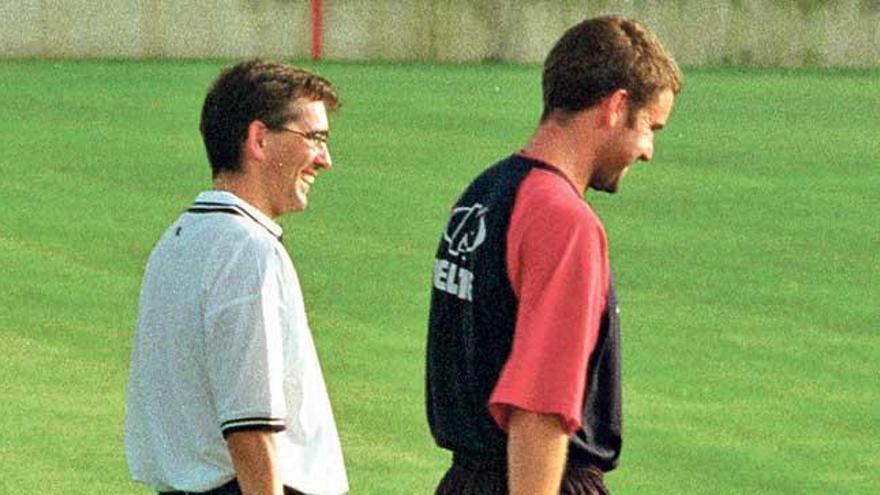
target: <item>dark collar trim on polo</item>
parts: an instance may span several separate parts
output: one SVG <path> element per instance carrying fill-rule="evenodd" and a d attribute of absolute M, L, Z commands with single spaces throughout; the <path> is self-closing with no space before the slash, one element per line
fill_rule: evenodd
<path fill-rule="evenodd" d="M 262 227 L 281 243 L 283 239 L 282 235 L 277 235 L 274 231 L 245 209 L 238 205 L 234 204 L 214 202 L 204 202 L 196 201 L 186 212 L 198 214 L 209 213 L 223 213 L 244 216 L 250 219 Z"/>
<path fill-rule="evenodd" d="M 571 180 L 561 169 L 554 165 L 537 158 L 527 155 L 523 150 L 513 155 L 520 158 L 534 163 L 537 168 L 548 171 L 557 175 L 566 181 L 578 197 L 582 197 L 583 195 Z"/>

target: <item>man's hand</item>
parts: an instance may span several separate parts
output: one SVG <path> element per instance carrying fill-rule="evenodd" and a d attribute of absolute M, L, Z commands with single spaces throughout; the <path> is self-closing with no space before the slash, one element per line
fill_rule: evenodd
<path fill-rule="evenodd" d="M 508 454 L 509 490 L 511 495 L 558 495 L 566 460 L 569 436 L 563 429 L 558 417 L 554 415 L 540 414 L 513 408 L 508 425 Z"/>
<path fill-rule="evenodd" d="M 230 433 L 226 439 L 236 473 L 237 479 L 242 491 L 243 495 L 283 495 L 283 486 L 279 476 L 272 438 L 273 433 L 268 431 L 251 430 Z"/>

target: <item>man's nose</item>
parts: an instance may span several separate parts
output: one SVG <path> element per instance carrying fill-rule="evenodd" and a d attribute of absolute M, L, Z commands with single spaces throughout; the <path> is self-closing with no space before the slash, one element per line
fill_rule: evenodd
<path fill-rule="evenodd" d="M 332 168 L 332 161 L 329 149 L 326 144 L 322 144 L 317 151 L 317 156 L 315 160 L 315 164 L 322 168 Z"/>
<path fill-rule="evenodd" d="M 654 143 L 650 143 L 642 150 L 642 154 L 639 158 L 641 161 L 648 162 L 652 159 L 654 149 L 653 144 Z"/>

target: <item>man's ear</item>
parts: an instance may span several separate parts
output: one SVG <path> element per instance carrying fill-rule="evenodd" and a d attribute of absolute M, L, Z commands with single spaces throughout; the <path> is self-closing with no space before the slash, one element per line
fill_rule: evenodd
<path fill-rule="evenodd" d="M 618 89 L 604 98 L 602 105 L 602 120 L 604 124 L 610 127 L 614 127 L 621 123 L 626 123 L 628 118 L 630 98 L 626 89 Z"/>
<path fill-rule="evenodd" d="M 249 125 L 247 129 L 247 134 L 244 143 L 243 150 L 246 160 L 262 162 L 266 160 L 266 141 L 269 129 L 264 123 L 258 120 L 254 120 Z"/>

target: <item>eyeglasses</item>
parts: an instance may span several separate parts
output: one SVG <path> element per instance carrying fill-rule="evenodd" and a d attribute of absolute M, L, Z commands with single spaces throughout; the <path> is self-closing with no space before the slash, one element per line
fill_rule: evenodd
<path fill-rule="evenodd" d="M 283 127 L 277 130 L 293 133 L 300 136 L 312 142 L 317 147 L 322 146 L 327 146 L 329 137 L 329 131 L 324 130 L 320 130 L 308 132 L 299 131 L 299 130 Z"/>

